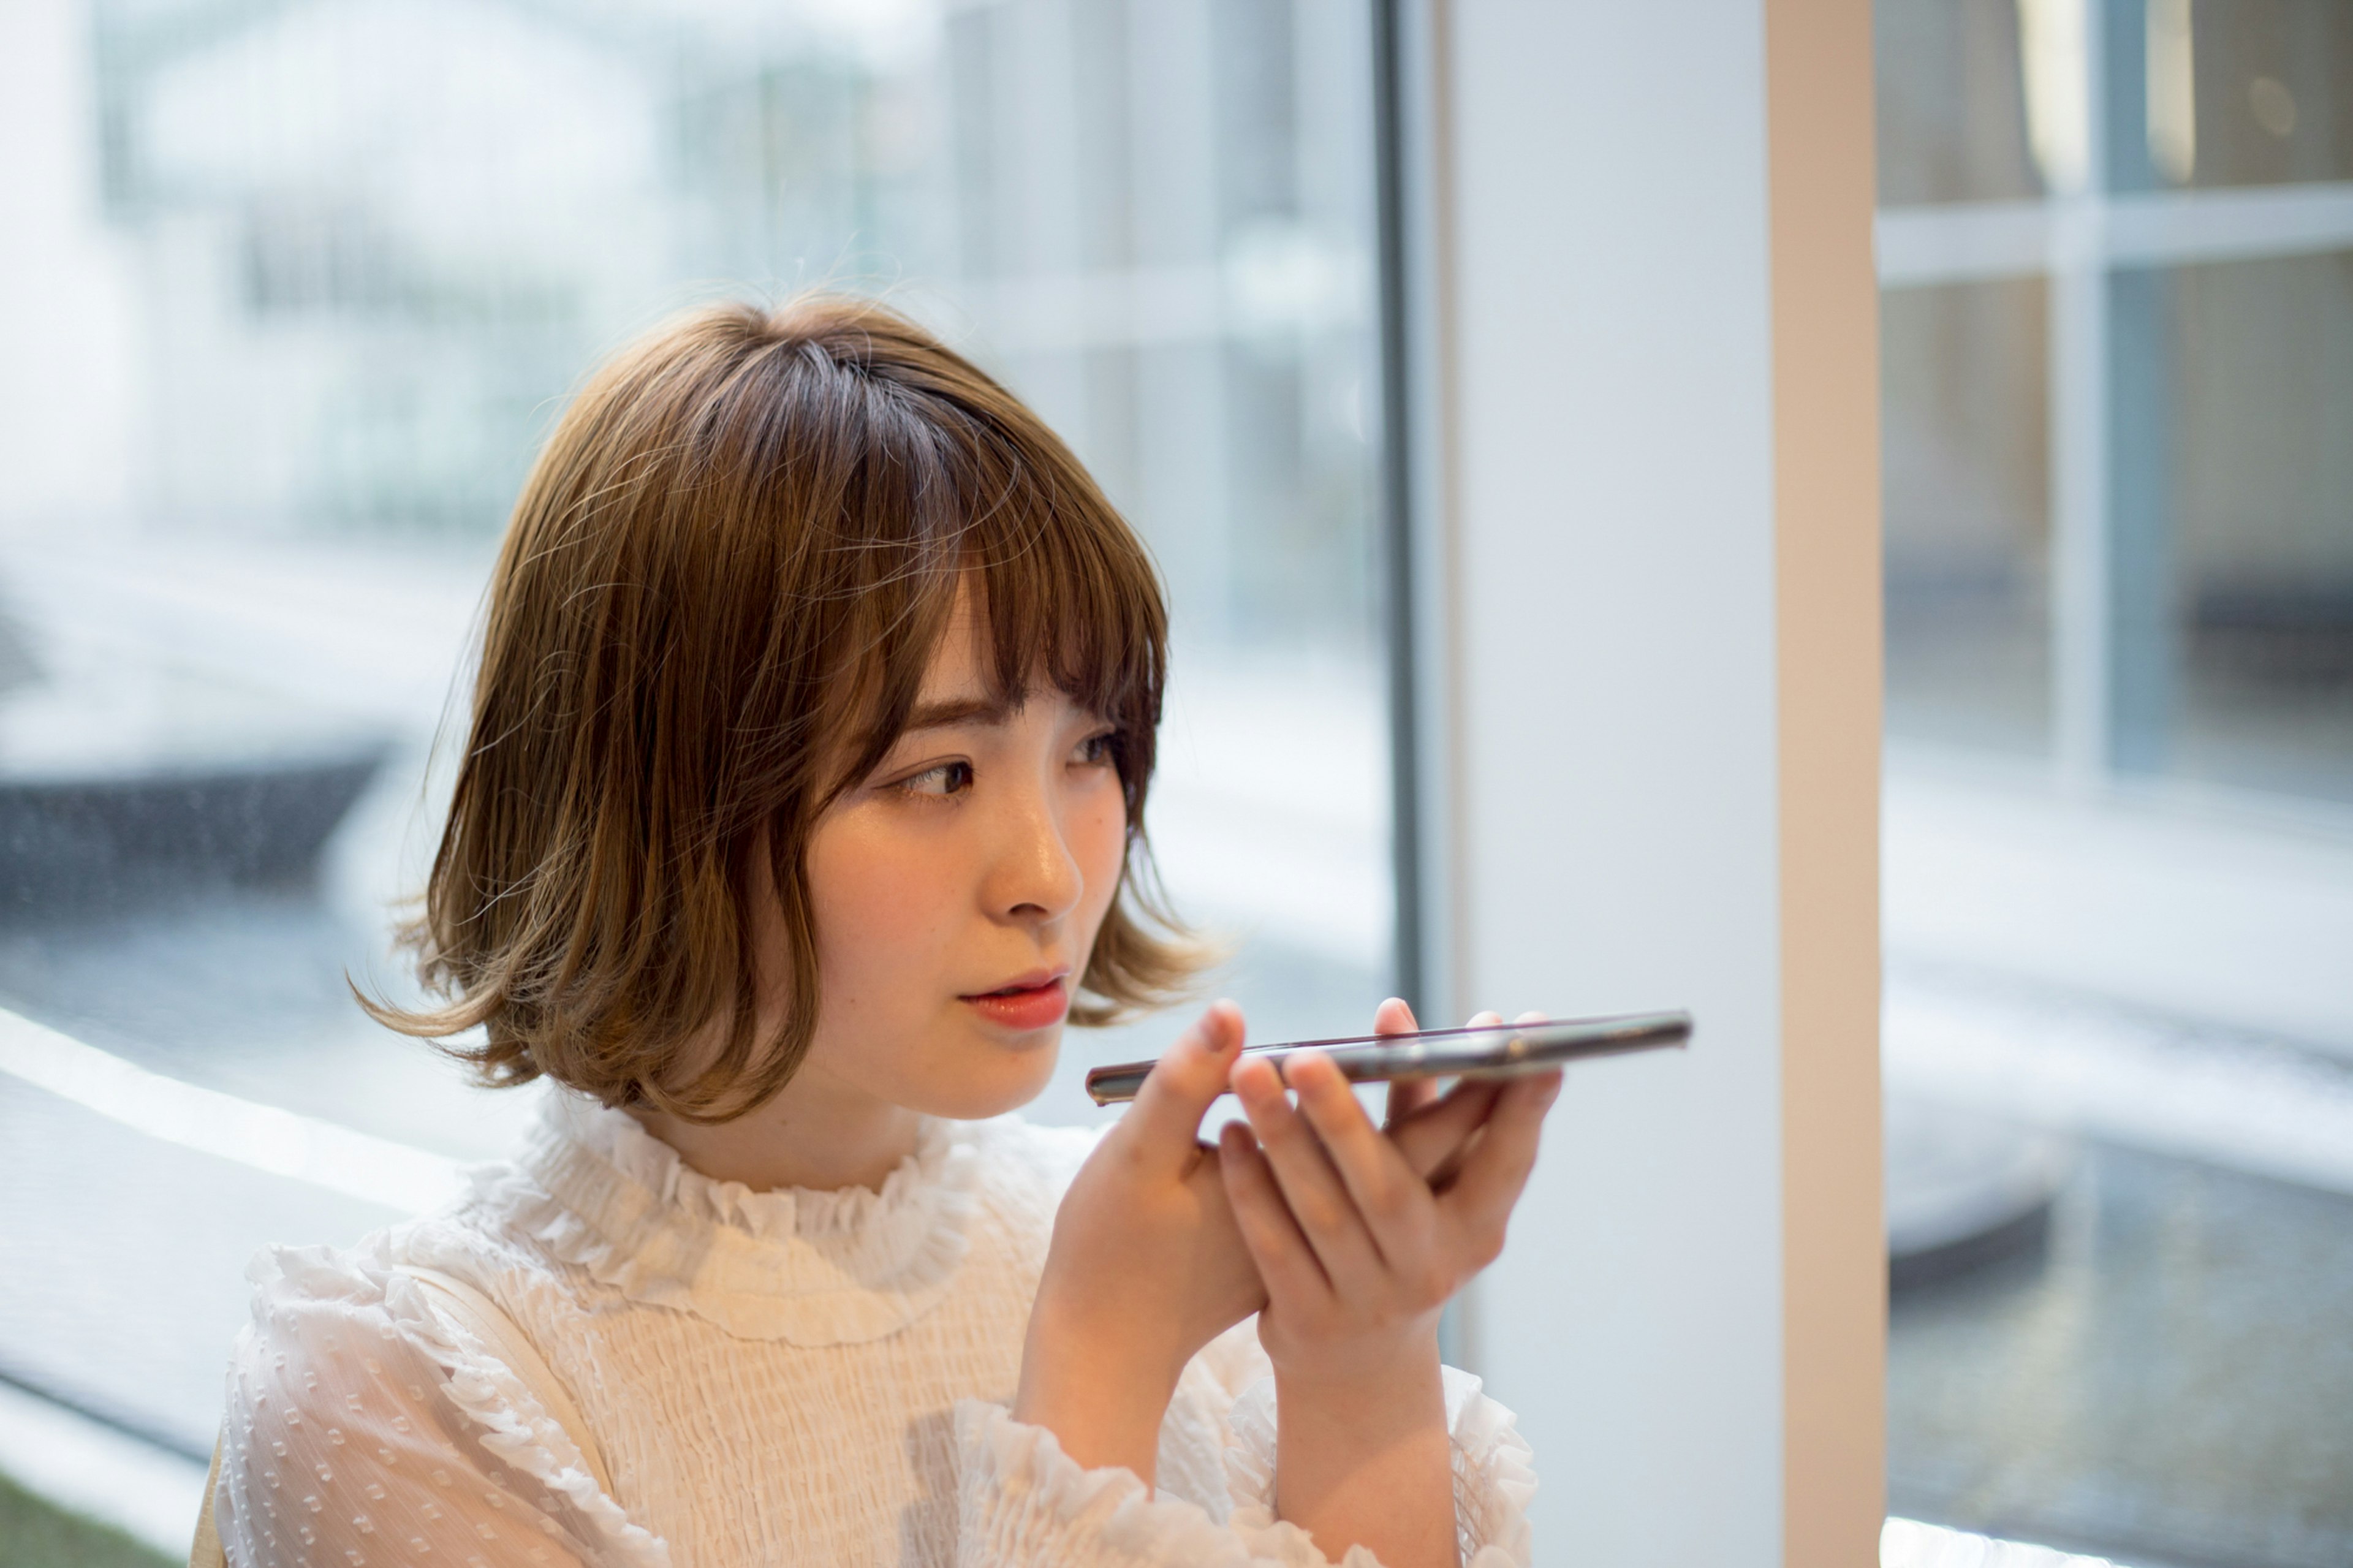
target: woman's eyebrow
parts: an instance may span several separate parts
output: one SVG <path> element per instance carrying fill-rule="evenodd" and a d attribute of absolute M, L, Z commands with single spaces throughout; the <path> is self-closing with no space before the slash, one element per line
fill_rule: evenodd
<path fill-rule="evenodd" d="M 902 732 L 973 724 L 1003 724 L 1020 704 L 996 697 L 971 697 L 920 703 L 910 715 Z"/>

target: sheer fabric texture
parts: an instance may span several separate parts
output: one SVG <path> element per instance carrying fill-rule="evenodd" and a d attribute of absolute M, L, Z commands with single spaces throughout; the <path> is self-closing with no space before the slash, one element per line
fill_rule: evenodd
<path fill-rule="evenodd" d="M 1124 1469 L 1082 1470 L 1046 1430 L 1013 1421 L 1008 1410 L 1056 1205 L 1092 1135 L 1003 1120 L 934 1123 L 881 1190 L 757 1192 L 701 1176 L 626 1115 L 559 1092 L 514 1161 L 477 1173 L 470 1197 L 448 1212 L 375 1235 L 351 1251 L 278 1247 L 254 1261 L 254 1313 L 230 1363 L 216 1523 L 233 1568 L 743 1568 L 793 1563 L 1319 1565 L 1326 1561 L 1304 1532 L 1273 1518 L 1274 1399 L 1252 1322 L 1220 1337 L 1188 1365 L 1162 1427 L 1156 1489 Z M 1524 1568 L 1530 1552 L 1525 1509 L 1535 1481 L 1508 1413 L 1448 1370 L 1460 1541 L 1472 1568 Z M 526 1381 L 444 1311 L 403 1268 L 431 1269 L 473 1285 L 507 1314 L 564 1385 L 600 1462 L 594 1467 Z"/>

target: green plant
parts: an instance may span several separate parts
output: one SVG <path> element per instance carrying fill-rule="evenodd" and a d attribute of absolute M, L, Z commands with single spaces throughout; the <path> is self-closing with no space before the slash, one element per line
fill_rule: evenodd
<path fill-rule="evenodd" d="M 164 1568 L 174 1560 L 120 1531 L 62 1510 L 0 1476 L 0 1568 Z"/>

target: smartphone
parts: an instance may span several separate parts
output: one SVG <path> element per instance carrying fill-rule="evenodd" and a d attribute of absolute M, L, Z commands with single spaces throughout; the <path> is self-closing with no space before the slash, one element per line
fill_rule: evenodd
<path fill-rule="evenodd" d="M 1313 1048 L 1327 1056 L 1349 1081 L 1357 1083 L 1422 1078 L 1504 1079 L 1546 1070 L 1573 1060 L 1687 1045 L 1694 1029 L 1690 1013 L 1675 1010 L 1586 1018 L 1438 1029 L 1402 1034 L 1288 1042 L 1250 1048 L 1243 1054 L 1274 1061 L 1279 1071 L 1290 1054 Z M 1099 1106 L 1134 1100 L 1155 1062 L 1141 1061 L 1093 1068 L 1085 1079 L 1086 1090 Z"/>

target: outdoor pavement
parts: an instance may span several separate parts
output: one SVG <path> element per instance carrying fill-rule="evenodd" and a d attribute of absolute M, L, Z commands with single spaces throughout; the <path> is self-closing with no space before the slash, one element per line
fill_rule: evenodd
<path fill-rule="evenodd" d="M 2353 1198 L 2175 1159 L 2094 1143 L 2059 1201 L 2045 1247 L 1961 1277 L 1898 1292 L 1892 1304 L 1888 1382 L 1890 1510 L 1999 1536 L 2091 1549 L 2129 1563 L 2162 1562 L 2182 1568 L 2344 1568 L 2353 1554 Z"/>

